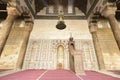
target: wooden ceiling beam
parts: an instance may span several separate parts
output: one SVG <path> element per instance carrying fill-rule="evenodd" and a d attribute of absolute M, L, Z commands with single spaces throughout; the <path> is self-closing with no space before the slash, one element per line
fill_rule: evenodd
<path fill-rule="evenodd" d="M 68 0 L 68 6 L 74 6 L 74 0 Z"/>
<path fill-rule="evenodd" d="M 61 5 L 60 4 L 58 0 L 53 0 L 54 4 L 57 6 Z"/>
<path fill-rule="evenodd" d="M 49 6 L 48 5 L 48 2 L 45 0 L 41 0 L 45 7 Z"/>

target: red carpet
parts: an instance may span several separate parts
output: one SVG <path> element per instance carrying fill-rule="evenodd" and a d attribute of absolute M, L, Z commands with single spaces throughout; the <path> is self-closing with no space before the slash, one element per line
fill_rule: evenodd
<path fill-rule="evenodd" d="M 40 78 L 37 80 L 81 80 L 81 79 L 77 77 L 74 73 L 68 70 L 50 70 L 48 71 Z"/>
<path fill-rule="evenodd" d="M 27 70 L 15 73 L 1 77 L 0 76 L 0 80 L 34 80 L 46 70 L 40 70 L 30 69 L 32 70 Z"/>
<path fill-rule="evenodd" d="M 117 78 L 110 76 L 100 73 L 93 71 L 86 71 L 86 75 L 81 75 L 79 76 L 83 78 L 83 80 L 120 80 L 120 78 Z"/>
<path fill-rule="evenodd" d="M 117 78 L 113 77 L 103 74 L 93 71 L 86 71 L 86 75 L 84 75 L 76 76 L 72 71 L 68 70 L 42 70 L 36 69 L 38 70 L 34 69 L 30 69 L 30 70 L 21 71 L 16 73 L 11 74 L 1 77 L 0 76 L 0 80 L 120 80 L 120 78 Z"/>
<path fill-rule="evenodd" d="M 120 75 L 120 70 L 110 70 L 108 71 L 115 73 L 113 74 L 117 74 Z"/>

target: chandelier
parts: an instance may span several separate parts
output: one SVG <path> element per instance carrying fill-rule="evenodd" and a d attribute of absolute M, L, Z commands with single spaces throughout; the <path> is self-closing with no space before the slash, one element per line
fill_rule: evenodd
<path fill-rule="evenodd" d="M 64 18 L 63 11 L 60 11 L 58 16 L 59 20 L 57 23 L 56 28 L 60 30 L 62 30 L 66 28 L 66 26 L 64 22 Z"/>

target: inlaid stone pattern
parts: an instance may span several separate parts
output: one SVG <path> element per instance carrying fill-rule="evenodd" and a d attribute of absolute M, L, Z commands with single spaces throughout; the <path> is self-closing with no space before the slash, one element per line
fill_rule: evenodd
<path fill-rule="evenodd" d="M 43 40 L 38 41 L 32 40 L 30 40 L 28 46 L 24 61 L 23 68 L 29 69 L 30 68 L 36 68 L 36 69 L 44 67 L 45 69 L 47 65 L 48 66 L 47 64 L 46 66 L 47 59 L 46 55 L 49 54 L 49 50 L 47 50 L 47 47 L 51 46 L 49 45 L 43 45 L 44 43 L 47 44 L 47 40 L 46 42 Z M 51 61 L 49 58 L 49 63 L 51 63 Z M 51 58 L 52 60 L 52 57 Z"/>
<path fill-rule="evenodd" d="M 23 68 L 24 69 L 29 69 L 33 68 L 38 69 L 56 69 L 57 67 L 57 48 L 59 45 L 63 45 L 65 49 L 64 50 L 65 56 L 63 57 L 67 58 L 65 60 L 69 59 L 68 58 L 68 55 L 65 54 L 68 54 L 67 46 L 65 46 L 67 42 L 63 40 L 36 40 L 38 41 L 34 40 L 30 40 L 28 46 L 24 61 Z M 67 64 L 64 65 L 66 65 L 65 67 L 67 70 L 68 65 L 67 67 Z M 66 63 L 66 61 L 64 62 Z"/>
<path fill-rule="evenodd" d="M 25 57 L 23 65 L 23 69 L 57 69 L 57 48 L 60 44 L 61 45 L 64 47 L 64 69 L 69 69 L 69 57 L 68 44 L 68 40 L 64 40 L 48 39 L 47 39 L 31 40 L 33 39 L 29 40 L 29 41 Z M 84 69 L 88 70 L 91 69 L 98 69 L 96 56 L 94 50 L 93 44 L 91 40 L 75 40 L 75 43 L 76 49 L 82 50 L 84 65 Z"/>
<path fill-rule="evenodd" d="M 93 44 L 92 40 L 75 40 L 75 46 L 77 50 L 81 50 L 83 58 L 84 69 L 87 70 L 97 70 L 98 69 L 98 65 L 96 56 Z"/>
<path fill-rule="evenodd" d="M 51 53 L 55 54 L 54 58 L 55 64 L 54 64 L 57 69 L 57 65 L 58 63 L 57 64 L 58 58 L 57 49 L 59 45 L 62 45 L 64 48 L 64 54 L 63 58 L 64 56 L 64 61 L 63 68 L 65 69 L 69 69 L 69 56 L 68 45 L 68 41 L 63 39 L 64 40 L 52 40 L 52 46 L 51 51 L 52 49 Z"/>

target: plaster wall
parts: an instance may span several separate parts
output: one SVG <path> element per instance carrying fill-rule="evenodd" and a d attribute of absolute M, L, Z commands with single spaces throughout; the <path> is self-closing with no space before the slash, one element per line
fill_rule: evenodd
<path fill-rule="evenodd" d="M 90 32 L 89 32 L 87 20 L 65 20 L 66 28 L 62 30 L 58 30 L 56 27 L 56 25 L 58 21 L 59 20 L 35 20 L 34 23 L 33 31 L 32 32 L 30 38 L 37 39 L 68 39 L 70 36 L 71 35 L 76 39 L 92 39 L 91 36 Z"/>

